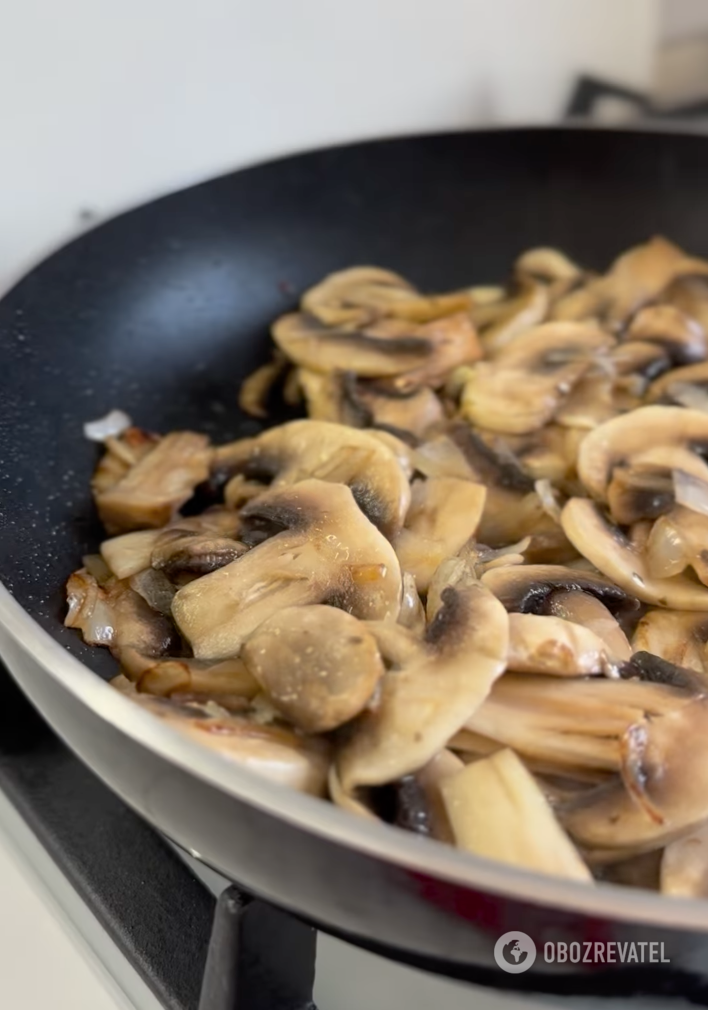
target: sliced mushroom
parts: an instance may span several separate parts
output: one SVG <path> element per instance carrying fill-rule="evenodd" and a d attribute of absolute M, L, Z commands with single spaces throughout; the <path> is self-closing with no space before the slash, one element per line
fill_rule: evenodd
<path fill-rule="evenodd" d="M 554 322 L 536 327 L 508 345 L 493 361 L 481 362 L 476 365 L 462 392 L 460 411 L 462 416 L 473 423 L 501 433 L 522 434 L 534 431 L 552 419 L 563 400 L 600 352 L 609 349 L 615 341 L 608 333 L 590 324 Z"/>
<path fill-rule="evenodd" d="M 483 331 L 482 340 L 486 351 L 493 354 L 503 349 L 525 332 L 541 323 L 545 318 L 549 305 L 548 286 L 530 277 L 521 279 L 518 290 L 511 298 L 493 306 L 493 322 Z"/>
<path fill-rule="evenodd" d="M 509 612 L 544 614 L 552 596 L 559 590 L 580 591 L 596 598 L 605 604 L 612 613 L 635 609 L 636 605 L 633 595 L 603 576 L 555 565 L 525 565 L 501 567 L 487 571 L 482 577 L 482 583 L 496 595 Z"/>
<path fill-rule="evenodd" d="M 667 845 L 661 859 L 659 888 L 663 894 L 675 897 L 708 898 L 708 823 L 702 823 Z"/>
<path fill-rule="evenodd" d="M 482 357 L 483 351 L 476 330 L 467 313 L 457 313 L 421 325 L 416 331 L 418 335 L 431 343 L 434 352 L 416 367 L 399 376 L 394 380 L 399 389 L 406 390 L 416 389 L 425 383 L 435 388 L 443 385 L 448 373 L 457 366 L 476 361 Z"/>
<path fill-rule="evenodd" d="M 329 744 L 320 738 L 305 737 L 282 726 L 264 725 L 253 719 L 232 715 L 215 704 L 179 703 L 167 698 L 155 698 L 145 694 L 136 694 L 132 699 L 198 743 L 219 752 L 228 758 L 256 773 L 300 791 L 319 796 L 325 795 L 329 762 Z"/>
<path fill-rule="evenodd" d="M 558 302 L 552 311 L 555 319 L 579 319 L 597 316 L 604 318 L 612 328 L 620 328 L 628 318 L 649 302 L 654 300 L 673 282 L 680 278 L 708 274 L 708 263 L 688 256 L 677 246 L 661 237 L 655 238 L 624 253 L 615 261 L 607 274 L 592 281 L 577 292 L 573 292 Z"/>
<path fill-rule="evenodd" d="M 108 532 L 115 533 L 144 528 L 160 527 L 172 519 L 177 509 L 191 497 L 196 486 L 207 479 L 212 457 L 212 450 L 206 437 L 192 432 L 174 432 L 162 438 L 149 452 L 139 458 L 117 482 L 105 490 L 100 490 L 95 486 L 95 498 L 100 517 Z"/>
<path fill-rule="evenodd" d="M 592 632 L 604 642 L 610 663 L 629 659 L 632 650 L 626 635 L 608 608 L 595 596 L 589 593 L 575 590 L 557 590 L 550 595 L 546 602 L 545 609 L 548 614 L 577 624 Z"/>
<path fill-rule="evenodd" d="M 254 698 L 260 689 L 260 685 L 249 672 L 241 659 L 232 659 L 214 663 L 206 663 L 190 658 L 150 658 L 133 652 L 122 657 L 129 667 L 130 679 L 139 691 L 156 696 L 173 697 L 177 700 L 202 700 L 213 699 L 228 710 L 248 708 L 247 702 Z"/>
<path fill-rule="evenodd" d="M 275 352 L 271 360 L 258 368 L 243 381 L 239 391 L 238 405 L 242 411 L 250 416 L 261 419 L 267 417 L 267 404 L 269 396 L 274 386 L 280 379 L 288 366 L 287 359 L 279 352 Z"/>
<path fill-rule="evenodd" d="M 591 430 L 618 414 L 620 410 L 620 403 L 615 394 L 615 383 L 612 377 L 605 374 L 588 374 L 578 381 L 555 413 L 556 423 L 566 427 Z M 638 398 L 632 406 L 636 406 L 639 402 Z"/>
<path fill-rule="evenodd" d="M 608 485 L 617 466 L 631 467 L 642 463 L 648 466 L 652 464 L 686 468 L 682 459 L 708 447 L 708 415 L 679 407 L 663 406 L 646 406 L 608 421 L 589 433 L 580 445 L 577 462 L 578 474 L 588 492 L 600 501 L 606 500 Z M 703 474 L 705 466 L 700 459 L 696 459 Z M 665 460 L 659 455 L 662 451 L 666 454 Z M 680 463 L 676 454 L 681 451 Z"/>
<path fill-rule="evenodd" d="M 101 555 L 114 575 L 120 579 L 126 579 L 150 566 L 153 547 L 160 536 L 160 530 L 143 530 L 120 535 L 104 541 L 101 545 Z"/>
<path fill-rule="evenodd" d="M 248 549 L 246 545 L 228 536 L 219 536 L 213 533 L 199 533 L 177 525 L 173 528 L 163 531 L 158 538 L 152 551 L 151 562 L 154 568 L 162 571 L 170 578 L 175 578 L 181 575 L 202 576 L 221 568 L 242 556 Z"/>
<path fill-rule="evenodd" d="M 549 284 L 560 281 L 567 282 L 574 282 L 583 278 L 583 272 L 579 266 L 568 258 L 562 251 L 551 247 L 536 247 L 526 251 L 518 257 L 515 263 L 515 269 L 519 273 L 528 275 L 536 279 Z"/>
<path fill-rule="evenodd" d="M 578 843 L 589 848 L 648 850 L 666 844 L 683 832 L 708 818 L 708 770 L 704 759 L 703 744 L 708 727 L 708 698 L 702 697 L 684 706 L 657 718 L 637 723 L 629 728 L 623 737 L 622 779 L 598 788 L 566 806 L 562 815 L 565 826 Z"/>
<path fill-rule="evenodd" d="M 506 749 L 472 764 L 442 783 L 442 793 L 456 842 L 459 847 L 478 855 L 544 873 L 589 883 L 593 880 L 589 870 L 559 823 L 537 783 L 512 750 Z"/>
<path fill-rule="evenodd" d="M 627 331 L 628 339 L 658 344 L 665 352 L 674 366 L 688 365 L 704 360 L 708 354 L 708 342 L 702 326 L 675 306 L 669 305 L 654 305 L 643 309 L 634 317 Z"/>
<path fill-rule="evenodd" d="M 574 676 L 603 672 L 609 665 L 608 649 L 606 643 L 592 631 L 558 617 L 513 613 L 509 616 L 510 641 L 509 656 L 507 668 L 512 671 L 548 674 L 558 676 Z"/>
<path fill-rule="evenodd" d="M 329 606 L 315 605 L 285 609 L 267 619 L 243 646 L 242 656 L 247 668 L 266 692 L 277 710 L 297 727 L 309 733 L 321 733 L 336 728 L 359 714 L 369 701 L 384 671 L 376 640 L 363 624 L 347 613 Z"/>
<path fill-rule="evenodd" d="M 486 487 L 457 478 L 430 478 L 413 482 L 411 490 L 411 503 L 404 528 L 393 542 L 402 568 L 414 575 L 417 591 L 426 592 L 435 571 L 442 561 L 455 555 L 474 534 L 483 512 L 486 496 Z"/>
<path fill-rule="evenodd" d="M 421 768 L 438 753 L 484 699 L 495 679 L 503 672 L 508 652 L 508 618 L 502 606 L 476 580 L 466 563 L 458 561 L 451 571 L 446 588 L 440 593 L 441 605 L 431 614 L 425 642 L 405 666 L 388 672 L 381 682 L 380 698 L 376 709 L 365 713 L 353 724 L 350 738 L 342 747 L 337 758 L 340 781 L 348 793 L 360 785 L 375 785 L 392 781 Z"/>
<path fill-rule="evenodd" d="M 242 440 L 220 447 L 216 453 L 216 466 L 232 473 L 271 480 L 274 487 L 283 487 L 310 478 L 348 485 L 365 514 L 388 535 L 393 535 L 401 528 L 410 500 L 408 479 L 392 449 L 370 433 L 327 422 L 300 420 L 270 429 L 258 436 Z"/>
<path fill-rule="evenodd" d="M 673 664 L 702 673 L 708 673 L 708 653 L 705 646 L 708 641 L 708 614 L 694 611 L 651 610 L 639 621 L 632 642 L 633 651 L 637 652 L 641 651 L 653 654 Z"/>
<path fill-rule="evenodd" d="M 104 586 L 99 586 L 94 578 L 83 568 L 74 573 L 67 582 L 68 612 L 64 622 L 67 627 L 78 628 L 82 633 L 86 644 L 108 646 L 119 659 L 126 650 L 131 649 L 144 656 L 155 657 L 171 653 L 178 647 L 179 643 L 171 622 L 151 608 L 140 595 L 124 582 L 113 580 Z"/>
<path fill-rule="evenodd" d="M 671 366 L 670 360 L 664 348 L 660 344 L 636 340 L 627 340 L 616 345 L 609 353 L 609 359 L 617 375 L 621 377 L 635 377 L 643 380 L 637 391 L 643 390 L 647 383 L 669 370 Z"/>
<path fill-rule="evenodd" d="M 649 604 L 681 610 L 708 610 L 708 589 L 683 575 L 675 575 L 670 578 L 652 578 L 644 556 L 634 549 L 623 533 L 604 518 L 596 504 L 587 499 L 573 498 L 565 504 L 562 514 L 562 526 L 569 539 L 579 551 L 610 579 L 628 593 Z"/>
<path fill-rule="evenodd" d="M 672 404 L 705 411 L 708 403 L 708 361 L 679 368 L 674 368 L 664 374 L 650 385 L 646 394 L 646 398 L 649 403 L 664 404 Z"/>
<path fill-rule="evenodd" d="M 424 322 L 469 308 L 472 298 L 464 291 L 434 296 L 423 296 L 398 274 L 375 267 L 364 266 L 349 268 L 329 275 L 321 282 L 306 292 L 302 299 L 302 308 L 328 325 L 340 325 L 345 324 L 362 325 L 385 315 L 417 322 Z"/>
<path fill-rule="evenodd" d="M 130 427 L 116 437 L 111 436 L 103 440 L 105 451 L 98 464 L 91 481 L 94 496 L 108 491 L 127 475 L 131 468 L 136 464 L 156 446 L 160 440 L 160 436 L 144 431 L 136 427 Z"/>
<path fill-rule="evenodd" d="M 394 380 L 359 380 L 354 376 L 347 374 L 341 378 L 341 397 L 342 403 L 339 420 L 357 427 L 382 427 L 421 437 L 443 421 L 444 415 L 442 404 L 433 390 L 426 386 L 401 389 Z"/>
<path fill-rule="evenodd" d="M 237 655 L 243 643 L 267 618 L 289 606 L 331 602 L 360 618 L 395 620 L 400 610 L 401 582 L 400 568 L 393 548 L 359 510 L 348 487 L 309 479 L 296 485 L 270 490 L 242 510 L 242 519 L 253 517 L 280 525 L 282 530 L 228 565 L 186 585 L 175 595 L 172 615 L 199 659 L 220 659 Z"/>

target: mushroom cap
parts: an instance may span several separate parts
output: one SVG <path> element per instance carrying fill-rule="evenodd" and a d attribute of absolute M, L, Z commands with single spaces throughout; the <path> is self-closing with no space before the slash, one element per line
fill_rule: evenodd
<path fill-rule="evenodd" d="M 606 644 L 598 635 L 582 626 L 558 617 L 519 613 L 509 614 L 510 644 L 507 669 L 513 671 L 565 676 L 576 676 L 602 672 L 607 665 L 608 651 Z"/>
<path fill-rule="evenodd" d="M 687 365 L 704 360 L 708 354 L 708 343 L 702 326 L 679 309 L 671 305 L 653 305 L 643 309 L 634 317 L 627 332 L 628 339 L 659 344 L 675 366 Z"/>
<path fill-rule="evenodd" d="M 551 420 L 562 401 L 592 363 L 594 357 L 614 344 L 614 338 L 593 324 L 569 322 L 553 322 L 537 326 L 508 343 L 492 361 L 481 362 L 474 367 L 463 388 L 460 406 L 461 415 L 472 423 L 503 433 L 522 434 L 534 431 Z"/>
<path fill-rule="evenodd" d="M 646 561 L 619 529 L 608 522 L 601 513 L 596 504 L 588 499 L 572 498 L 564 506 L 561 517 L 562 526 L 571 543 L 597 568 L 626 592 L 649 604 L 681 610 L 708 610 L 708 589 L 683 575 L 676 575 L 670 578 L 653 578 L 648 569 Z"/>
<path fill-rule="evenodd" d="M 605 500 L 607 490 L 614 468 L 618 465 L 630 465 L 634 459 L 650 459 L 649 453 L 659 448 L 697 450 L 708 449 L 708 414 L 679 407 L 663 406 L 645 406 L 610 420 L 591 431 L 581 443 L 578 455 L 577 466 L 579 476 L 590 495 L 599 500 Z"/>
<path fill-rule="evenodd" d="M 176 623 L 199 659 L 219 659 L 237 655 L 243 643 L 262 622 L 285 607 L 330 602 L 358 617 L 375 620 L 389 618 L 395 620 L 400 610 L 401 577 L 399 564 L 392 546 L 361 512 L 347 486 L 307 479 L 295 485 L 269 490 L 241 510 L 244 521 L 254 517 L 284 529 L 226 566 L 187 584 L 175 594 L 172 611 Z"/>
<path fill-rule="evenodd" d="M 667 371 L 653 382 L 649 387 L 646 394 L 647 403 L 674 404 L 686 407 L 691 407 L 688 397 L 693 393 L 693 398 L 697 401 L 700 395 L 700 401 L 704 404 L 708 387 L 708 361 L 692 364 Z"/>
<path fill-rule="evenodd" d="M 401 528 L 410 500 L 410 489 L 407 477 L 393 449 L 380 438 L 371 433 L 324 421 L 298 420 L 270 429 L 253 438 L 243 439 L 219 448 L 216 453 L 216 467 L 232 473 L 241 472 L 248 477 L 261 476 L 272 478 L 272 487 L 283 487 L 310 478 L 344 484 L 350 487 L 363 512 L 387 535 L 393 535 Z"/>
<path fill-rule="evenodd" d="M 327 732 L 349 721 L 365 707 L 385 670 L 374 637 L 363 624 L 344 611 L 324 605 L 285 608 L 263 622 L 243 647 L 242 657 L 248 669 L 265 690 L 276 709 L 297 727 L 308 733 Z"/>
<path fill-rule="evenodd" d="M 393 781 L 423 767 L 463 725 L 487 695 L 494 681 L 504 671 L 508 649 L 508 617 L 503 608 L 490 592 L 478 583 L 467 565 L 459 560 L 449 566 L 446 586 L 439 594 L 440 605 L 432 616 L 423 647 L 416 650 L 399 669 L 389 671 L 381 681 L 378 705 L 374 711 L 365 712 L 352 725 L 350 738 L 343 745 L 337 757 L 339 778 L 345 791 L 352 792 L 358 785 L 375 785 Z"/>
<path fill-rule="evenodd" d="M 635 609 L 636 605 L 631 593 L 627 593 L 623 588 L 601 575 L 557 565 L 508 565 L 487 570 L 482 577 L 482 584 L 498 598 L 509 612 L 543 614 L 550 597 L 559 590 L 578 590 L 595 597 L 605 604 L 613 612 Z"/>

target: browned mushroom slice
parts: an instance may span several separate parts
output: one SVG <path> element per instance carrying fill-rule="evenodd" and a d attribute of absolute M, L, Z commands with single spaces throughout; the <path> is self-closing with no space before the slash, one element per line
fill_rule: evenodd
<path fill-rule="evenodd" d="M 651 653 L 673 664 L 702 673 L 708 673 L 708 654 L 706 650 L 708 639 L 708 613 L 664 610 L 650 610 L 639 622 L 635 631 L 632 642 L 633 650 Z"/>
<path fill-rule="evenodd" d="M 675 897 L 708 898 L 708 821 L 691 829 L 684 835 L 669 843 L 664 850 L 661 860 L 659 888 L 663 894 Z"/>
<path fill-rule="evenodd" d="M 704 742 L 708 726 L 708 698 L 702 697 L 665 715 L 636 723 L 628 729 L 623 738 L 622 780 L 600 787 L 568 805 L 562 812 L 563 822 L 573 837 L 583 846 L 617 850 L 626 847 L 648 850 L 666 844 L 681 833 L 708 818 L 708 771 L 704 757 Z"/>
<path fill-rule="evenodd" d="M 401 390 L 395 380 L 359 380 L 348 372 L 341 380 L 341 420 L 356 427 L 383 427 L 421 437 L 445 419 L 442 404 L 433 390 L 426 386 Z"/>
<path fill-rule="evenodd" d="M 112 580 L 104 586 L 99 586 L 94 577 L 83 569 L 72 574 L 67 583 L 68 612 L 64 622 L 66 626 L 80 630 L 87 644 L 108 646 L 118 657 L 127 649 L 132 649 L 145 656 L 155 657 L 172 652 L 179 643 L 171 622 L 151 608 L 140 595 L 123 582 Z"/>
<path fill-rule="evenodd" d="M 287 314 L 276 321 L 272 328 L 273 339 L 282 352 L 296 365 L 320 373 L 338 372 L 348 369 L 363 377 L 380 377 L 400 375 L 421 365 L 434 354 L 435 349 L 431 340 L 416 333 L 417 325 L 394 319 L 385 320 L 363 331 L 354 329 L 329 328 L 310 315 L 296 312 Z"/>
<path fill-rule="evenodd" d="M 430 342 L 434 352 L 416 367 L 398 376 L 394 381 L 401 390 L 415 389 L 424 384 L 437 388 L 443 385 L 449 372 L 457 366 L 476 361 L 482 357 L 483 350 L 474 327 L 467 313 L 457 313 L 419 326 L 416 331 L 419 336 Z"/>
<path fill-rule="evenodd" d="M 359 510 L 348 487 L 309 479 L 296 485 L 268 491 L 242 510 L 244 520 L 255 518 L 278 525 L 283 530 L 224 567 L 186 585 L 175 596 L 172 614 L 199 659 L 220 659 L 237 655 L 243 642 L 268 618 L 288 606 L 331 602 L 360 618 L 396 620 L 400 607 L 401 583 L 400 567 L 393 548 Z"/>
<path fill-rule="evenodd" d="M 625 399 L 621 405 L 615 390 L 615 380 L 606 374 L 590 374 L 581 378 L 561 404 L 555 415 L 557 424 L 567 427 L 591 430 L 618 414 L 622 406 L 628 406 Z M 640 403 L 638 396 L 631 406 L 636 406 Z"/>
<path fill-rule="evenodd" d="M 534 481 L 545 479 L 555 483 L 565 482 L 571 477 L 574 471 L 579 440 L 584 436 L 585 432 L 566 428 L 556 423 L 550 423 L 537 431 L 523 435 L 504 435 L 504 442 L 508 450 L 518 462 L 524 473 Z"/>
<path fill-rule="evenodd" d="M 171 579 L 183 574 L 197 576 L 205 575 L 222 567 L 244 554 L 248 548 L 236 538 L 242 525 L 239 517 L 229 510 L 223 509 L 188 519 L 179 520 L 159 533 L 152 550 L 151 563 L 154 568 L 164 572 Z"/>
<path fill-rule="evenodd" d="M 635 463 L 627 466 L 619 464 L 613 470 L 606 494 L 610 512 L 614 520 L 621 525 L 632 526 L 642 520 L 655 520 L 674 506 L 674 489 L 671 473 L 666 468 L 650 464 Z"/>
<path fill-rule="evenodd" d="M 613 345 L 614 339 L 606 332 L 590 324 L 554 322 L 541 325 L 524 334 L 522 339 L 514 340 L 491 361 L 477 363 L 463 389 L 460 408 L 461 415 L 473 423 L 494 431 L 513 434 L 522 434 L 534 431 L 552 419 L 563 400 L 599 354 Z"/>
<path fill-rule="evenodd" d="M 156 446 L 161 437 L 134 427 L 124 430 L 119 437 L 109 437 L 104 440 L 105 451 L 98 464 L 91 481 L 93 493 L 97 495 L 114 487 L 129 471 L 137 463 Z"/>
<path fill-rule="evenodd" d="M 355 424 L 344 402 L 343 380 L 340 374 L 334 372 L 324 373 L 316 372 L 307 368 L 298 368 L 294 373 L 304 395 L 308 417 L 312 420 L 345 424 L 351 424 L 356 427 L 365 426 L 361 424 Z"/>
<path fill-rule="evenodd" d="M 550 247 L 535 247 L 526 251 L 518 257 L 515 263 L 515 268 L 517 272 L 528 275 L 538 280 L 549 284 L 560 281 L 567 282 L 579 281 L 583 276 L 583 271 L 560 250 Z"/>
<path fill-rule="evenodd" d="M 679 278 L 700 275 L 708 275 L 708 265 L 705 261 L 687 256 L 679 247 L 661 237 L 656 237 L 625 252 L 616 260 L 607 274 L 592 281 L 578 292 L 574 292 L 559 301 L 553 312 L 554 318 L 573 319 L 600 316 L 606 318 L 610 325 L 618 328 L 640 308 L 658 297 L 666 287 Z"/>
<path fill-rule="evenodd" d="M 343 611 L 329 606 L 314 605 L 284 609 L 266 620 L 243 646 L 242 656 L 247 668 L 266 692 L 276 709 L 297 727 L 309 733 L 321 733 L 336 728 L 359 714 L 369 701 L 385 669 L 375 639 L 362 623 Z"/>
<path fill-rule="evenodd" d="M 620 343 L 609 352 L 609 360 L 616 373 L 620 377 L 638 378 L 642 380 L 635 390 L 639 393 L 644 389 L 647 383 L 671 369 L 671 362 L 666 352 L 659 344 L 635 340 L 628 340 Z"/>
<path fill-rule="evenodd" d="M 486 487 L 458 478 L 430 478 L 413 482 L 411 490 L 411 503 L 404 528 L 395 539 L 394 545 L 402 568 L 414 576 L 417 589 L 421 592 L 426 592 L 435 571 L 442 561 L 457 554 L 462 547 L 475 533 L 483 511 L 486 497 Z"/>
<path fill-rule="evenodd" d="M 216 466 L 228 472 L 241 473 L 248 477 L 272 479 L 274 488 L 291 485 L 308 478 L 345 484 L 349 486 L 365 514 L 388 535 L 393 535 L 401 528 L 410 500 L 408 479 L 392 449 L 370 433 L 327 422 L 300 420 L 270 429 L 258 436 L 242 440 L 220 447 L 216 453 Z"/>
<path fill-rule="evenodd" d="M 245 379 L 241 385 L 239 392 L 238 404 L 241 410 L 253 417 L 260 418 L 267 418 L 267 404 L 270 393 L 287 368 L 288 364 L 286 359 L 280 352 L 276 351 L 271 360 L 258 368 Z"/>
<path fill-rule="evenodd" d="M 631 466 L 634 462 L 659 463 L 658 449 L 666 453 L 664 465 L 686 468 L 683 462 L 678 462 L 675 454 L 679 451 L 687 454 L 708 445 L 708 415 L 692 410 L 668 406 L 645 406 L 608 421 L 589 433 L 581 443 L 577 463 L 579 476 L 588 492 L 599 500 L 606 500 L 607 488 L 617 465 Z"/>
<path fill-rule="evenodd" d="M 126 474 L 107 490 L 95 490 L 95 499 L 101 519 L 108 532 L 115 533 L 162 526 L 172 518 L 179 507 L 191 497 L 196 486 L 207 479 L 212 457 L 212 450 L 206 437 L 192 432 L 173 432 L 163 438 L 147 453 L 131 466 Z"/>
<path fill-rule="evenodd" d="M 510 638 L 508 669 L 513 671 L 565 676 L 575 676 L 604 672 L 610 662 L 606 643 L 592 631 L 572 622 L 557 617 L 512 613 L 509 618 Z"/>
<path fill-rule="evenodd" d="M 482 342 L 486 351 L 493 354 L 502 350 L 520 335 L 544 321 L 549 305 L 548 287 L 531 277 L 521 279 L 517 292 L 505 301 L 493 305 L 492 321 L 482 333 Z M 484 317 L 477 316 L 482 326 Z"/>
<path fill-rule="evenodd" d="M 643 309 L 634 317 L 627 331 L 628 339 L 658 344 L 666 353 L 674 366 L 688 365 L 704 360 L 708 353 L 708 342 L 702 326 L 673 305 L 654 305 Z"/>
<path fill-rule="evenodd" d="M 393 781 L 422 767 L 438 753 L 484 699 L 495 679 L 504 671 L 508 648 L 508 618 L 502 606 L 477 582 L 468 566 L 459 561 L 450 575 L 447 587 L 441 592 L 441 605 L 431 616 L 424 643 L 406 664 L 387 673 L 382 680 L 379 701 L 375 710 L 363 713 L 352 726 L 350 739 L 342 746 L 337 759 L 340 781 L 348 793 L 360 785 L 375 785 Z"/>
<path fill-rule="evenodd" d="M 412 321 L 423 322 L 469 308 L 472 299 L 469 293 L 462 291 L 449 294 L 424 296 L 398 274 L 377 267 L 364 266 L 350 268 L 331 274 L 304 294 L 301 307 L 328 325 L 354 324 L 360 326 L 383 316 L 391 316 Z"/>
<path fill-rule="evenodd" d="M 649 403 L 666 404 L 673 404 L 704 411 L 708 410 L 708 361 L 672 369 L 664 374 L 650 385 L 646 394 L 646 398 Z"/>
<path fill-rule="evenodd" d="M 708 284 L 704 276 L 682 276 L 681 278 L 672 282 L 662 294 L 662 300 L 677 307 L 703 327 L 704 331 L 708 332 Z"/>
<path fill-rule="evenodd" d="M 264 725 L 255 719 L 233 715 L 213 704 L 179 703 L 167 698 L 158 698 L 145 694 L 133 695 L 135 701 L 198 743 L 221 753 L 226 757 L 256 773 L 300 791 L 320 796 L 325 796 L 329 758 L 330 745 L 321 738 L 307 737 L 279 725 Z"/>
<path fill-rule="evenodd" d="M 569 539 L 581 553 L 609 578 L 628 593 L 649 604 L 681 610 L 708 610 L 708 589 L 685 576 L 679 574 L 669 578 L 652 578 L 644 556 L 633 547 L 618 527 L 612 526 L 603 516 L 596 505 L 588 499 L 572 498 L 565 504 L 562 514 L 562 526 Z"/>
<path fill-rule="evenodd" d="M 441 789 L 457 846 L 478 855 L 540 872 L 591 883 L 591 873 L 559 823 L 538 784 L 513 751 L 507 749 L 469 765 L 461 772 L 444 780 Z"/>

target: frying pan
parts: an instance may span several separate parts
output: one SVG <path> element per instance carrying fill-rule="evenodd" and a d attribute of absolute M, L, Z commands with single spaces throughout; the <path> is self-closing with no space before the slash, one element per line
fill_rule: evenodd
<path fill-rule="evenodd" d="M 64 579 L 101 538 L 88 490 L 96 449 L 82 438 L 82 423 L 120 406 L 141 426 L 156 430 L 190 426 L 223 441 L 258 430 L 236 408 L 237 385 L 268 354 L 268 325 L 274 316 L 294 306 L 298 293 L 331 270 L 366 262 L 393 268 L 430 290 L 500 281 L 518 251 L 537 244 L 558 246 L 589 267 L 602 268 L 621 250 L 658 232 L 708 257 L 708 141 L 694 135 L 539 128 L 389 140 L 319 151 L 247 169 L 157 200 L 103 225 L 60 250 L 29 274 L 0 302 L 0 575 L 0 651 L 16 680 L 61 736 L 103 780 L 165 835 L 232 879 L 327 930 L 387 954 L 445 974 L 501 987 L 563 994 L 565 1006 L 573 994 L 675 993 L 708 1006 L 708 904 L 608 886 L 594 888 L 537 875 L 473 857 L 382 824 L 366 823 L 328 804 L 261 779 L 180 735 L 105 685 L 115 670 L 111 658 L 62 627 Z M 642 965 L 545 964 L 541 952 L 546 940 L 662 941 L 669 963 Z M 523 930 L 535 940 L 540 955 L 526 974 L 503 974 L 492 957 L 495 941 L 508 930 Z"/>

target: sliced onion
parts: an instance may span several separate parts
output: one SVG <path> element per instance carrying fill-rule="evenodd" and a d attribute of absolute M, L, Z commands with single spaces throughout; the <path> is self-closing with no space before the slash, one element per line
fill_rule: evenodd
<path fill-rule="evenodd" d="M 132 425 L 132 419 L 122 410 L 114 409 L 103 417 L 83 424 L 83 434 L 89 441 L 102 442 L 109 438 L 118 436 Z"/>
<path fill-rule="evenodd" d="M 666 516 L 661 516 L 654 524 L 645 548 L 645 557 L 649 573 L 652 578 L 669 578 L 679 574 L 684 571 L 688 563 L 683 542 L 678 531 Z"/>
<path fill-rule="evenodd" d="M 544 512 L 552 518 L 556 523 L 560 524 L 561 509 L 555 496 L 555 491 L 549 479 L 545 478 L 536 481 L 534 485 L 535 490 L 541 502 Z"/>
<path fill-rule="evenodd" d="M 708 483 L 693 475 L 681 470 L 673 469 L 672 475 L 675 499 L 677 503 L 701 515 L 708 515 Z"/>
<path fill-rule="evenodd" d="M 705 387 L 689 383 L 677 381 L 671 384 L 667 390 L 668 395 L 678 404 L 687 408 L 697 410 L 708 413 L 708 391 Z"/>

